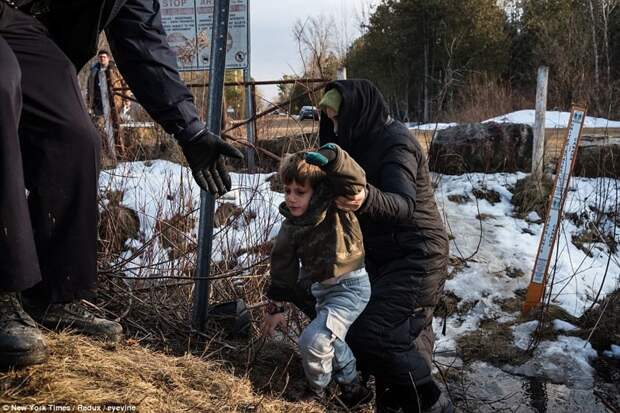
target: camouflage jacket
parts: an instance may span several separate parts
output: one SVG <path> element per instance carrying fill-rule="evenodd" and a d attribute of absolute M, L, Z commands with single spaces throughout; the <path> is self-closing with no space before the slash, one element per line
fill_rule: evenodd
<path fill-rule="evenodd" d="M 355 213 L 338 209 L 335 205 L 334 200 L 336 196 L 357 194 L 366 185 L 365 174 L 361 167 L 344 151 L 338 148 L 336 158 L 322 169 L 326 172 L 327 178 L 315 188 L 308 210 L 301 216 L 293 217 L 284 202 L 280 206 L 280 211 L 285 219 L 276 238 L 271 255 L 271 281 L 267 294 L 270 299 L 290 302 L 296 283 L 307 284 L 341 276 L 347 273 L 364 267 L 364 252 L 361 230 Z"/>

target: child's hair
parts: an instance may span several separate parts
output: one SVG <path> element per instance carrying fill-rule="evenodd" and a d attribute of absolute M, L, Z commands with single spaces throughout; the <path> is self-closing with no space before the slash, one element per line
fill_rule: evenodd
<path fill-rule="evenodd" d="M 318 166 L 307 163 L 304 158 L 304 152 L 298 152 L 293 154 L 288 155 L 282 160 L 279 171 L 280 177 L 283 183 L 287 185 L 296 182 L 303 185 L 307 183 L 314 189 L 325 177 L 326 175 Z"/>

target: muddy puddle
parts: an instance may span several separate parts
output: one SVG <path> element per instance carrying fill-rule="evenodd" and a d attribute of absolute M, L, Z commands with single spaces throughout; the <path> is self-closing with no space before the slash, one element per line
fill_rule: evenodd
<path fill-rule="evenodd" d="M 593 413 L 605 413 L 610 412 L 594 393 L 594 389 L 585 381 L 583 387 L 577 383 L 571 387 L 561 384 L 556 384 L 537 378 L 530 378 L 513 375 L 484 362 L 475 362 L 469 365 L 458 369 L 458 374 L 451 373 L 448 380 L 452 398 L 462 412 L 473 412 L 558 413 L 566 412 Z"/>

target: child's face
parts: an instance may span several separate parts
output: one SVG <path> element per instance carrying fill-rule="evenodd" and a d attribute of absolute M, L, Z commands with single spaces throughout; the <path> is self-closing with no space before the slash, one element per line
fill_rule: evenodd
<path fill-rule="evenodd" d="M 306 183 L 302 185 L 295 181 L 288 184 L 284 184 L 285 199 L 285 203 L 293 216 L 297 217 L 303 215 L 307 210 L 314 191 L 310 184 L 306 182 Z"/>

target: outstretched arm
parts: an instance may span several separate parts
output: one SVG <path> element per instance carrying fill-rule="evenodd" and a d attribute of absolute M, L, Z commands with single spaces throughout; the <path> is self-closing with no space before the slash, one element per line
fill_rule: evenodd
<path fill-rule="evenodd" d="M 139 102 L 147 111 L 168 133 L 173 134 L 181 146 L 196 180 L 201 188 L 216 195 L 221 195 L 231 189 L 231 182 L 223 162 L 223 156 L 243 158 L 242 154 L 234 147 L 226 143 L 218 136 L 208 133 L 204 128 L 204 123 L 199 119 L 192 95 L 181 79 L 177 69 L 176 56 L 167 42 L 161 19 L 160 5 L 158 0 L 127 0 L 122 6 L 105 31 L 119 69 Z"/>
<path fill-rule="evenodd" d="M 161 19 L 160 5 L 158 0 L 127 0 L 105 31 L 114 57 L 119 69 L 139 102 L 156 121 L 168 132 L 182 141 L 191 138 L 204 128 L 204 124 L 199 119 L 192 95 L 181 79 L 177 67 L 176 54 L 168 45 Z"/>

